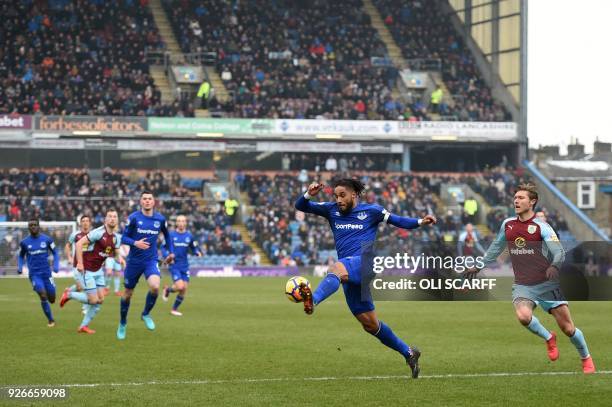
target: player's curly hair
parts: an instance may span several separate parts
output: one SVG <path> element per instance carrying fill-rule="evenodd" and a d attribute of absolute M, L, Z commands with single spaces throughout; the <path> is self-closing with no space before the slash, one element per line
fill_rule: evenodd
<path fill-rule="evenodd" d="M 536 185 L 530 182 L 525 182 L 527 183 L 521 183 L 517 188 L 515 192 L 522 191 L 526 191 L 528 194 L 530 200 L 536 199 L 536 202 L 533 207 L 535 208 L 539 199 L 539 197 Z"/>
<path fill-rule="evenodd" d="M 342 187 L 348 188 L 354 191 L 359 197 L 365 189 L 365 185 L 360 181 L 355 179 L 345 178 L 333 181 L 332 185 L 334 189 L 339 186 L 344 186 Z"/>

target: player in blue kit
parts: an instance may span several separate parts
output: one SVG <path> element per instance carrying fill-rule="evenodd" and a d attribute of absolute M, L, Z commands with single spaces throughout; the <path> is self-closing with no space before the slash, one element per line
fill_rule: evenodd
<path fill-rule="evenodd" d="M 173 283 L 172 287 L 164 286 L 162 297 L 164 301 L 168 301 L 169 293 L 178 292 L 170 314 L 177 316 L 182 316 L 182 313 L 177 310 L 182 303 L 186 293 L 190 277 L 188 255 L 190 251 L 195 255 L 202 258 L 202 253 L 199 248 L 198 242 L 194 239 L 191 233 L 186 230 L 187 226 L 187 218 L 183 215 L 179 215 L 176 220 L 176 230 L 169 233 L 170 237 L 173 242 L 175 250 L 175 258 L 174 262 L 170 267 L 170 272 L 172 277 Z M 165 257 L 168 253 L 165 244 L 162 248 L 162 253 Z"/>
<path fill-rule="evenodd" d="M 411 369 L 413 378 L 417 378 L 420 370 L 418 362 L 421 352 L 415 347 L 410 347 L 392 332 L 391 328 L 377 318 L 374 305 L 367 287 L 362 298 L 362 247 L 372 244 L 375 240 L 379 223 L 386 223 L 405 229 L 413 229 L 417 227 L 436 223 L 435 216 L 427 215 L 421 219 L 398 216 L 390 213 L 378 205 L 359 203 L 359 197 L 366 187 L 360 181 L 349 179 L 341 179 L 333 183 L 335 202 L 310 202 L 311 198 L 318 194 L 324 185 L 319 183 L 310 184 L 306 193 L 296 201 L 295 208 L 306 213 L 312 213 L 326 218 L 332 229 L 339 260 L 330 267 L 328 274 L 313 293 L 307 285 L 301 285 L 300 291 L 304 304 L 304 309 L 307 314 L 312 314 L 315 307 L 332 294 L 342 285 L 348 307 L 367 332 L 375 336 L 385 345 L 401 354 Z M 369 266 L 363 265 L 368 270 Z"/>
<path fill-rule="evenodd" d="M 127 316 L 133 291 L 143 273 L 144 274 L 149 287 L 143 312 L 141 318 L 149 330 L 155 330 L 155 323 L 149 315 L 155 304 L 158 296 L 160 284 L 160 272 L 158 266 L 158 253 L 157 242 L 159 233 L 163 234 L 168 246 L 168 255 L 164 261 L 170 265 L 174 259 L 174 247 L 173 242 L 168 231 L 165 217 L 159 213 L 154 211 L 155 201 L 153 194 L 148 191 L 142 191 L 140 198 L 140 204 L 141 210 L 133 213 L 128 217 L 128 221 L 123 234 L 121 243 L 132 246 L 128 256 L 124 273 L 124 284 L 125 290 L 120 302 L 120 321 L 117 332 L 117 338 L 121 340 L 126 338 Z M 145 249 L 141 248 L 136 244 L 144 240 L 149 246 Z"/>
<path fill-rule="evenodd" d="M 53 256 L 53 272 L 57 273 L 59 270 L 59 255 L 54 242 L 49 236 L 40 233 L 40 225 L 38 219 L 33 219 L 28 222 L 28 228 L 31 235 L 20 241 L 20 250 L 18 258 L 18 273 L 22 274 L 24 262 L 27 258 L 27 265 L 29 273 L 29 279 L 35 292 L 39 295 L 43 311 L 48 320 L 48 327 L 54 327 L 55 323 L 49 303 L 55 303 L 56 289 L 49 265 L 48 258 L 50 251 Z"/>

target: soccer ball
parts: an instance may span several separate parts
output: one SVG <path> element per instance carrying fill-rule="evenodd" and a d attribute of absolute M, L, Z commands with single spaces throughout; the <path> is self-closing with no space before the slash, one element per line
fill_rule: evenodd
<path fill-rule="evenodd" d="M 293 302 L 297 303 L 303 300 L 301 296 L 299 288 L 301 284 L 306 284 L 310 289 L 310 283 L 306 278 L 299 276 L 290 278 L 286 284 L 285 293 L 288 299 Z"/>

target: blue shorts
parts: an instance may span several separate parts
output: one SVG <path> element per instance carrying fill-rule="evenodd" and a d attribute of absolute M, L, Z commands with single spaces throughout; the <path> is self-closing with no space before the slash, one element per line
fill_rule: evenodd
<path fill-rule="evenodd" d="M 53 277 L 50 275 L 30 275 L 29 278 L 32 285 L 33 290 L 37 292 L 37 293 L 46 292 L 48 296 L 53 297 L 56 293 L 56 289 Z"/>
<path fill-rule="evenodd" d="M 348 272 L 349 277 L 347 283 L 342 284 L 343 289 L 346 301 L 349 308 L 353 315 L 357 315 L 366 312 L 373 311 L 375 308 L 367 282 L 362 283 L 362 256 L 350 256 L 339 260 L 345 267 Z"/>
<path fill-rule="evenodd" d="M 153 275 L 160 276 L 160 269 L 159 271 L 157 260 L 153 260 L 146 263 L 140 264 L 128 263 L 124 271 L 124 287 L 128 289 L 132 289 L 136 286 L 141 275 L 144 273 L 146 279 Z"/>
<path fill-rule="evenodd" d="M 512 290 L 513 302 L 514 302 L 520 299 L 526 299 L 534 302 L 536 306 L 541 306 L 543 310 L 550 313 L 551 310 L 560 306 L 568 304 L 561 291 L 559 282 L 555 281 L 546 281 L 532 286 L 513 284 Z"/>
<path fill-rule="evenodd" d="M 170 270 L 171 276 L 173 281 L 184 280 L 182 281 L 189 282 L 190 280 L 190 273 L 188 268 L 171 268 Z"/>

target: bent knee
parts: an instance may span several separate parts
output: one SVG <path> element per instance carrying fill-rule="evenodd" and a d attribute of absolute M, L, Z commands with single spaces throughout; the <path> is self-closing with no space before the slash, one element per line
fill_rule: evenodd
<path fill-rule="evenodd" d="M 528 326 L 531 322 L 532 318 L 532 314 L 528 313 L 517 313 L 517 318 L 520 323 L 524 326 Z"/>
<path fill-rule="evenodd" d="M 566 336 L 570 337 L 574 335 L 576 329 L 573 323 L 569 322 L 564 323 L 560 324 L 559 325 L 560 328 Z"/>
<path fill-rule="evenodd" d="M 374 335 L 375 334 L 379 331 L 379 324 L 377 320 L 372 321 L 368 320 L 370 321 L 360 321 L 362 325 L 362 328 L 367 332 Z"/>
<path fill-rule="evenodd" d="M 348 281 L 348 272 L 345 267 L 341 262 L 336 262 L 330 267 L 329 272 L 332 273 L 341 279 L 339 280 L 344 283 Z"/>

